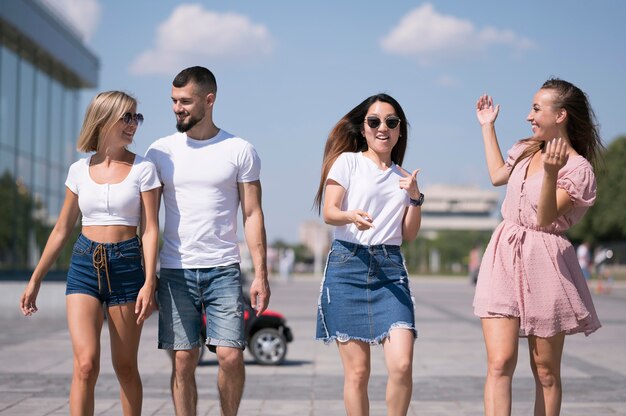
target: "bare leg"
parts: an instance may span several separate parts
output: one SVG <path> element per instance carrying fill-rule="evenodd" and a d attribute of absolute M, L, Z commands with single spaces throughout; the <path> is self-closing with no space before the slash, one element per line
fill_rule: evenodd
<path fill-rule="evenodd" d="M 560 414 L 562 391 L 560 372 L 561 360 L 565 336 L 564 332 L 549 338 L 529 337 L 528 341 L 529 347 L 531 368 L 534 374 L 536 389 L 535 409 L 534 412 L 535 416 L 556 416 Z"/>
<path fill-rule="evenodd" d="M 218 389 L 220 398 L 221 410 L 222 416 L 233 416 L 237 415 L 243 392 L 245 380 L 245 369 L 243 359 L 243 352 L 241 349 L 228 347 L 217 347 L 216 351 L 219 365 L 218 372 Z"/>
<path fill-rule="evenodd" d="M 370 373 L 370 348 L 369 344 L 363 342 L 351 340 L 347 342 L 337 342 L 338 347 L 344 370 L 344 405 L 348 416 L 369 416 L 369 411 L 368 385 Z"/>
<path fill-rule="evenodd" d="M 137 357 L 142 327 L 135 322 L 137 318 L 134 310 L 135 302 L 126 304 L 108 307 L 109 320 L 108 321 L 111 340 L 112 361 L 120 386 L 120 397 L 124 416 L 140 416 L 142 408 L 142 384 L 138 368 Z"/>
<path fill-rule="evenodd" d="M 176 416 L 196 416 L 197 402 L 197 390 L 195 378 L 195 373 L 199 352 L 199 348 L 195 348 L 191 350 L 186 350 L 172 351 L 172 366 L 171 387 L 173 400 L 176 412 Z"/>
<path fill-rule="evenodd" d="M 519 318 L 483 318 L 481 320 L 487 353 L 488 368 L 484 394 L 485 416 L 511 415 L 511 411 L 512 395 L 511 396 L 512 379 L 517 362 L 519 331 Z"/>
<path fill-rule="evenodd" d="M 83 294 L 71 294 L 66 296 L 66 304 L 68 325 L 73 349 L 73 373 L 70 391 L 70 415 L 94 415 L 94 391 L 99 372 L 100 350 L 100 336 L 103 323 L 103 317 L 102 306 L 97 298 Z"/>
<path fill-rule="evenodd" d="M 388 378 L 386 394 L 387 412 L 388 416 L 404 416 L 407 414 L 411 399 L 412 391 L 412 373 L 414 338 L 412 330 L 402 329 L 395 329 L 390 332 L 390 336 L 383 342 L 386 366 L 389 374 Z"/>

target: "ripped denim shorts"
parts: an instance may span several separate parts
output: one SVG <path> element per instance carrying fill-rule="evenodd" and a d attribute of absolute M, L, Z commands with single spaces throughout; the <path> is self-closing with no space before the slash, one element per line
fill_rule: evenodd
<path fill-rule="evenodd" d="M 351 340 L 356 340 L 372 344 L 378 344 L 388 337 L 391 330 L 397 328 L 411 330 L 416 338 L 414 311 L 414 301 L 410 291 L 408 275 L 399 246 L 389 245 L 379 245 L 365 246 L 334 239 L 327 261 L 318 304 L 316 339 L 329 343 L 333 341 L 345 342 Z"/>

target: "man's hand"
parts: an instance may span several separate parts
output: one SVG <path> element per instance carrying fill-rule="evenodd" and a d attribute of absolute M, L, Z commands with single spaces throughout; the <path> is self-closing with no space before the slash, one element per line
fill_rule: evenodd
<path fill-rule="evenodd" d="M 250 287 L 250 296 L 251 304 L 252 308 L 256 311 L 256 316 L 260 316 L 262 312 L 266 310 L 269 304 L 270 296 L 270 289 L 268 280 L 265 278 L 255 277 Z"/>

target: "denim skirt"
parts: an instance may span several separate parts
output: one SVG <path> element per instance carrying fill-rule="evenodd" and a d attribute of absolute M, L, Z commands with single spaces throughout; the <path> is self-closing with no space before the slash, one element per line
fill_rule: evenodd
<path fill-rule="evenodd" d="M 399 246 L 387 245 L 364 246 L 339 240 L 334 240 L 328 257 L 320 292 L 318 305 L 316 339 L 329 343 L 333 341 L 345 342 L 351 340 L 357 340 L 374 345 L 380 343 L 389 336 L 390 330 L 398 328 L 411 330 L 416 338 L 414 311 L 414 302 L 409 286 L 408 275 Z"/>

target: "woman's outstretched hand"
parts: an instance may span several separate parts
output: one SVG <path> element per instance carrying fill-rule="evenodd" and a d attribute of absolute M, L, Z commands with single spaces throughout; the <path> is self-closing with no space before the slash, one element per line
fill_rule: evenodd
<path fill-rule="evenodd" d="M 545 143 L 545 149 L 542 155 L 542 159 L 544 167 L 544 171 L 547 173 L 556 174 L 567 162 L 569 157 L 568 152 L 568 146 L 565 140 L 555 138 Z"/>
<path fill-rule="evenodd" d="M 478 120 L 481 125 L 489 124 L 493 124 L 498 116 L 499 110 L 499 105 L 493 106 L 493 101 L 492 97 L 485 94 L 479 98 L 476 104 L 476 112 Z"/>

